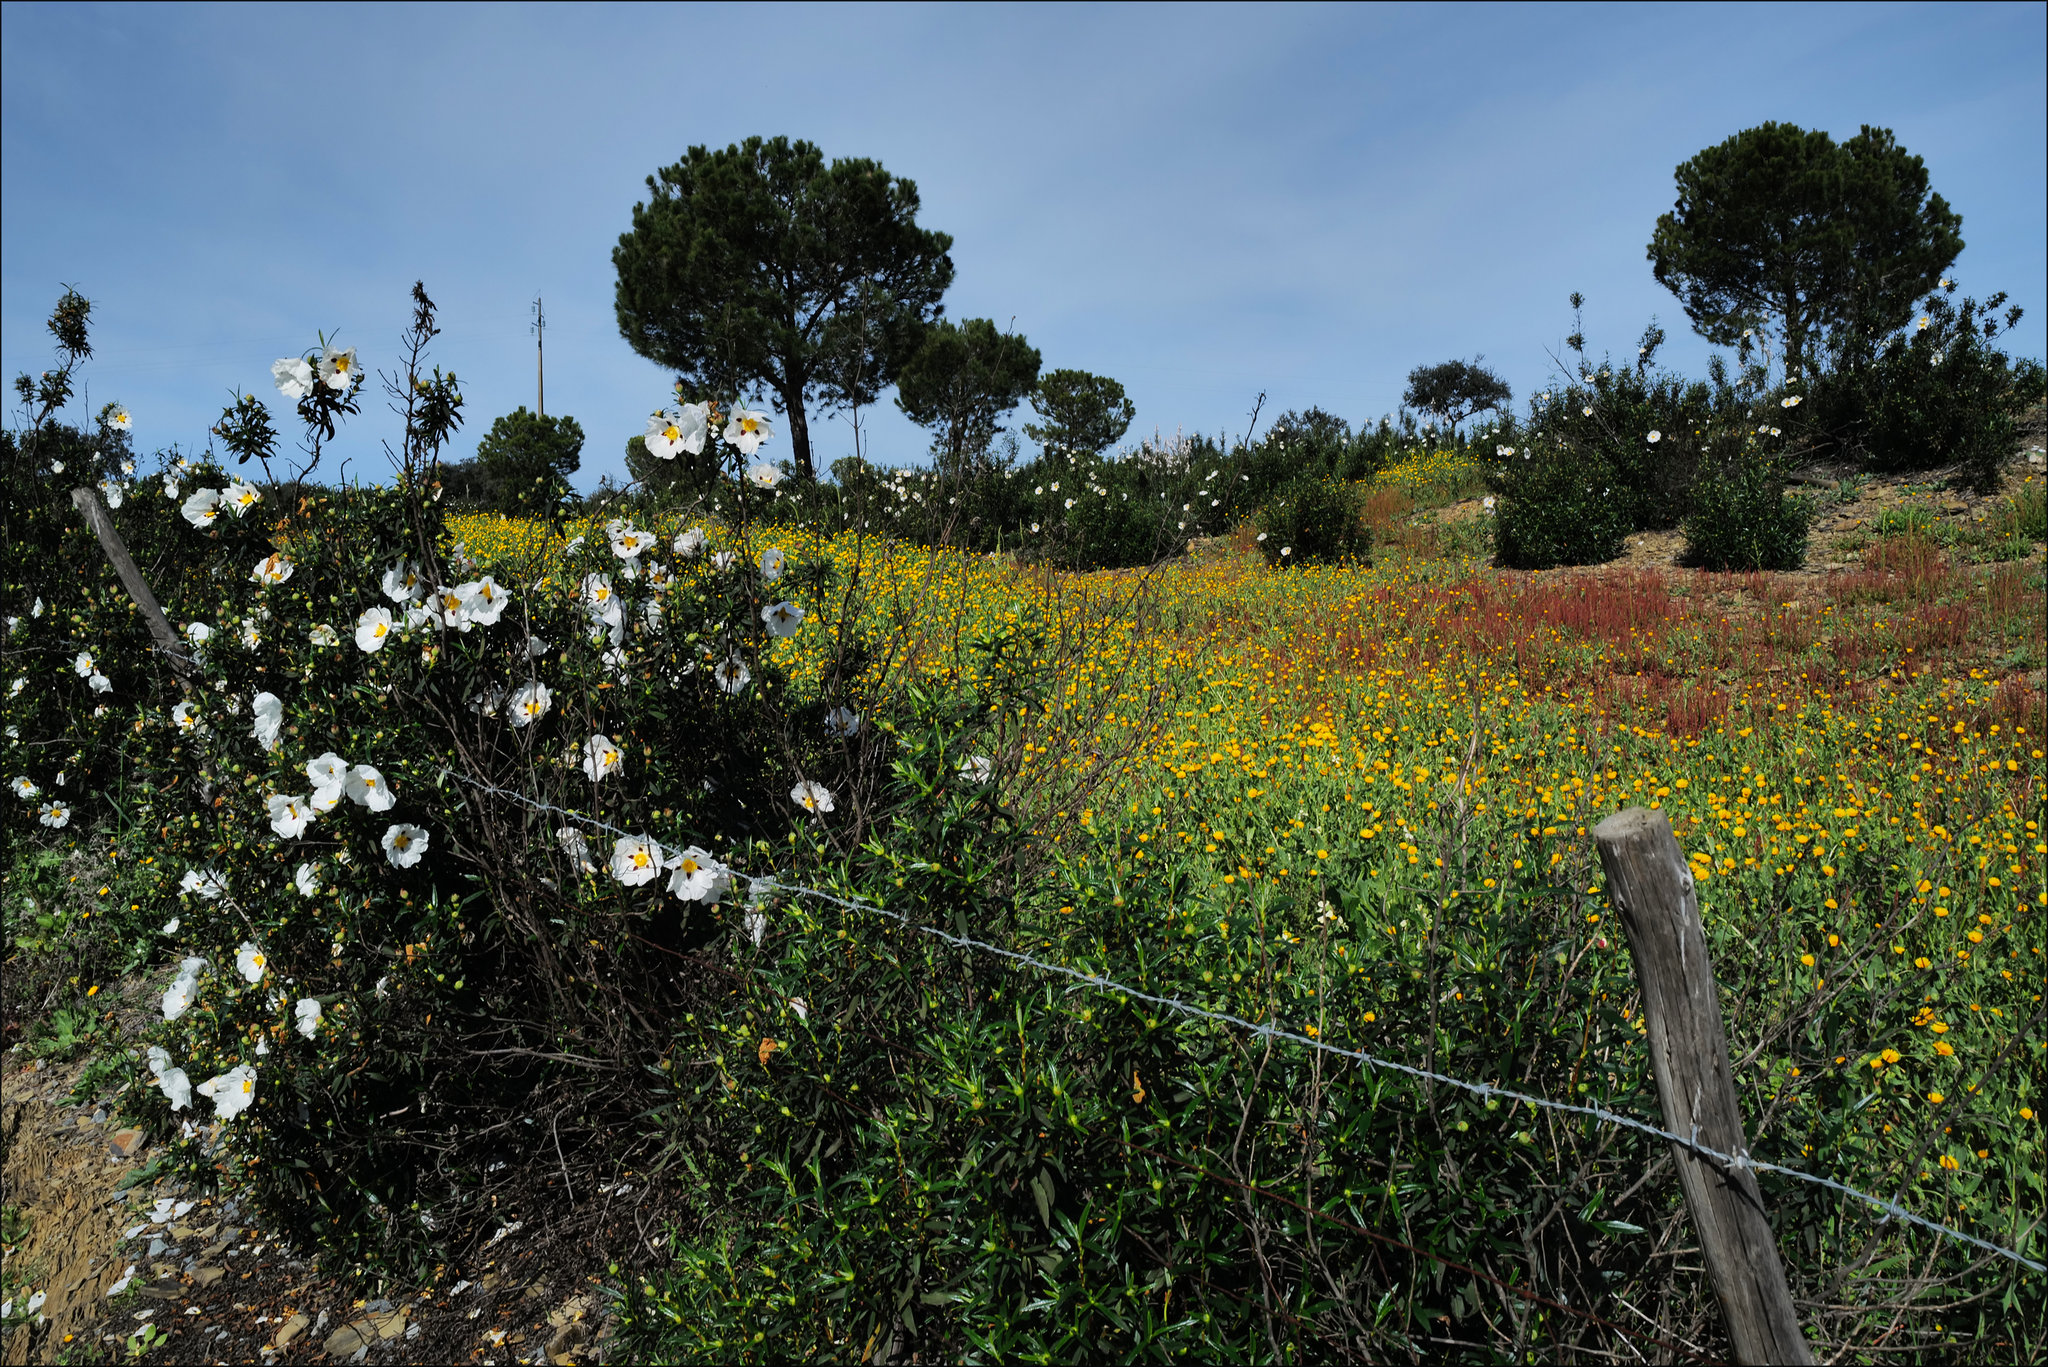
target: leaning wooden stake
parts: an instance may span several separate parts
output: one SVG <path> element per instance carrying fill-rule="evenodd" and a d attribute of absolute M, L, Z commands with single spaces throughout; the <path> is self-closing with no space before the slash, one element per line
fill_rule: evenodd
<path fill-rule="evenodd" d="M 193 663 L 114 527 L 106 509 L 92 489 L 78 488 L 71 493 L 72 500 L 96 535 L 116 573 L 138 607 L 158 648 L 163 651 L 181 683 L 190 686 L 193 676 Z"/>
<path fill-rule="evenodd" d="M 1746 1155 L 1747 1149 L 1723 1024 L 1692 877 L 1680 847 L 1663 813 L 1633 807 L 1603 820 L 1594 830 L 1595 842 L 1632 954 L 1642 993 L 1648 1040 L 1666 1130 L 1724 1154 Z M 1673 1144 L 1673 1158 L 1736 1355 L 1741 1363 L 1811 1363 L 1754 1174 Z"/>

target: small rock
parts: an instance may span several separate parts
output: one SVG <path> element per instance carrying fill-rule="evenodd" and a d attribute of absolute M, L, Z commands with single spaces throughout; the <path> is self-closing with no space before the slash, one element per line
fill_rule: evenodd
<path fill-rule="evenodd" d="M 374 1332 L 365 1324 L 350 1323 L 330 1334 L 323 1344 L 323 1350 L 336 1359 L 349 1357 L 359 1348 L 368 1346 L 366 1340 L 374 1338 Z"/>
<path fill-rule="evenodd" d="M 141 1129 L 127 1128 L 115 1132 L 108 1137 L 108 1144 L 113 1156 L 122 1159 L 131 1158 L 143 1145 L 146 1136 Z"/>
<path fill-rule="evenodd" d="M 410 1306 L 392 1313 L 373 1315 L 370 1319 L 370 1324 L 380 1340 L 388 1340 L 398 1337 L 405 1329 Z"/>
<path fill-rule="evenodd" d="M 195 1284 L 200 1287 L 210 1286 L 217 1282 L 225 1275 L 226 1268 L 217 1266 L 197 1268 L 192 1275 Z"/>
<path fill-rule="evenodd" d="M 274 1345 L 279 1348 L 286 1347 L 303 1333 L 311 1322 L 308 1316 L 302 1312 L 293 1314 L 276 1332 L 273 1338 Z"/>
<path fill-rule="evenodd" d="M 546 1353 L 551 1360 L 568 1353 L 586 1341 L 589 1333 L 583 1324 L 572 1322 L 562 1327 L 549 1341 L 546 1346 Z"/>
<path fill-rule="evenodd" d="M 148 1250 L 147 1256 L 154 1258 L 162 1256 L 169 1247 L 168 1243 L 160 1238 L 152 1238 Z"/>

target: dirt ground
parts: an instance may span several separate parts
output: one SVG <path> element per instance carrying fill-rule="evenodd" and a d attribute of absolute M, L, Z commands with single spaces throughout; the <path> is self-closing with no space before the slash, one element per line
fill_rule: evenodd
<path fill-rule="evenodd" d="M 2003 501 L 2031 480 L 2048 478 L 2040 451 L 2026 453 L 2006 468 L 1999 492 L 1986 496 L 1950 487 L 1940 475 L 1850 478 L 1849 472 L 1820 469 L 1803 471 L 1794 477 L 1795 491 L 1815 496 L 1820 506 L 1802 568 L 1787 573 L 1814 575 L 1857 568 L 1861 550 L 1872 538 L 1873 529 L 1888 510 L 1917 507 L 1929 512 L 1937 528 L 1963 535 L 1990 517 Z M 1622 556 L 1602 568 L 1680 569 L 1685 540 L 1682 529 L 1632 535 Z M 1483 498 L 1474 497 L 1415 515 L 1446 527 L 1488 515 Z M 2042 552 L 2036 546 L 2028 558 L 2040 561 Z M 1572 573 L 1564 570 L 1538 573 Z"/>
<path fill-rule="evenodd" d="M 429 1285 L 377 1294 L 332 1275 L 237 1204 L 156 1175 L 141 1132 L 115 1128 L 110 1097 L 76 1096 L 86 1060 L 64 1065 L 29 1058 L 17 1047 L 0 1059 L 0 1140 L 4 1138 L 8 1283 L 19 1304 L 40 1290 L 39 1317 L 7 1329 L 0 1363 L 296 1363 L 330 1362 L 602 1363 L 615 1326 L 594 1267 L 581 1266 L 559 1246 L 521 1238 L 515 1223 L 465 1269 L 444 1267 Z"/>

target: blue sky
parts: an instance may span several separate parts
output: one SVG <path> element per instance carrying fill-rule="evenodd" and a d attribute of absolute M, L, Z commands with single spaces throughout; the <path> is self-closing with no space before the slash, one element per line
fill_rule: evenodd
<path fill-rule="evenodd" d="M 1545 382 L 1579 289 L 1593 346 L 1626 352 L 1652 314 L 1670 331 L 1669 362 L 1697 373 L 1706 359 L 1675 300 L 1652 281 L 1643 250 L 1681 160 L 1745 127 L 1775 118 L 1849 137 L 1864 122 L 1892 128 L 1965 221 L 1957 276 L 1971 293 L 2004 289 L 2028 310 L 2013 349 L 2043 355 L 2048 9 L 2041 5 L 962 8 L 56 5 L 9 3 L 0 17 L 0 361 L 9 376 L 49 364 L 44 318 L 64 282 L 95 301 L 91 397 L 132 407 L 139 449 L 198 444 L 235 386 L 275 401 L 267 365 L 336 330 L 372 367 L 392 364 L 412 280 L 423 279 L 443 311 L 435 358 L 458 373 L 471 406 L 456 452 L 466 456 L 494 416 L 535 400 L 528 302 L 547 299 L 549 411 L 575 414 L 589 435 L 580 483 L 623 470 L 623 444 L 667 393 L 668 376 L 625 346 L 613 320 L 611 251 L 649 174 L 697 143 L 721 146 L 755 133 L 808 138 L 831 156 L 869 156 L 920 186 L 923 222 L 955 237 L 948 315 L 1014 321 L 1047 364 L 1115 375 L 1138 405 L 1134 430 L 1238 431 L 1262 389 L 1267 413 L 1316 404 L 1357 422 L 1393 409 L 1412 366 L 1482 352 L 1523 397 Z M 382 477 L 395 425 L 376 398 L 332 450 L 354 477 Z M 914 462 L 926 439 L 886 402 L 866 420 L 879 460 Z M 851 449 L 845 423 L 812 420 L 821 465 Z"/>

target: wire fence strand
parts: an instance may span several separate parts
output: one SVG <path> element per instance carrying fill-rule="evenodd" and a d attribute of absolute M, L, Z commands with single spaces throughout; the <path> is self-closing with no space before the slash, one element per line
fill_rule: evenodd
<path fill-rule="evenodd" d="M 1881 1222 L 1895 1219 L 2013 1262 L 2033 1273 L 2048 1272 L 2048 1266 L 2006 1247 L 1907 1210 L 1894 1201 L 1817 1174 L 1751 1157 L 1747 1152 L 1727 1154 L 1700 1142 L 1697 1135 L 1681 1136 L 1648 1121 L 1597 1106 L 1565 1102 L 1483 1082 L 1476 1082 L 1322 1041 L 1269 1021 L 1259 1022 L 1148 991 L 1109 978 L 917 921 L 908 915 L 874 903 L 768 877 L 750 878 L 750 898 L 772 892 L 817 899 L 845 909 L 883 915 L 918 933 L 956 947 L 984 953 L 1066 978 L 1096 990 L 1145 1001 L 1187 1017 L 1230 1026 L 1261 1037 L 1286 1041 L 1380 1071 L 1394 1072 L 1466 1092 L 1484 1100 L 1497 1098 L 1630 1129 L 1681 1147 L 1721 1167 L 1772 1173 L 1815 1185 L 1861 1202 L 1881 1213 Z M 554 813 L 621 837 L 640 838 L 641 833 L 628 831 L 587 813 L 554 805 L 444 767 L 440 773 L 484 792 L 507 798 L 537 811 Z"/>

